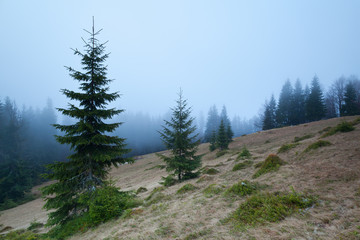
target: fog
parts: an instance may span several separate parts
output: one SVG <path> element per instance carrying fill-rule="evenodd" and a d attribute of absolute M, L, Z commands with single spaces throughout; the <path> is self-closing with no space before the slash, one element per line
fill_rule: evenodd
<path fill-rule="evenodd" d="M 98 39 L 103 42 L 108 41 L 107 51 L 111 53 L 107 62 L 109 78 L 114 79 L 110 90 L 118 91 L 123 95 L 114 105 L 134 114 L 140 112 L 155 118 L 164 114 L 174 105 L 180 86 L 196 117 L 202 112 L 205 118 L 210 107 L 215 104 L 219 107 L 226 105 L 230 118 L 237 117 L 249 119 L 256 115 L 266 99 L 273 94 L 277 96 L 286 79 L 294 80 L 298 78 L 305 84 L 309 83 L 316 73 L 322 85 L 325 90 L 334 80 L 342 75 L 359 75 L 360 47 L 358 12 L 360 5 L 358 1 L 184 1 L 0 1 L 1 48 L 0 97 L 8 96 L 22 106 L 44 107 L 47 98 L 51 98 L 55 107 L 66 107 L 68 100 L 58 91 L 64 88 L 77 90 L 79 84 L 69 76 L 64 66 L 80 69 L 80 58 L 73 55 L 71 48 L 83 49 L 82 37 L 88 38 L 83 29 L 91 29 L 93 15 L 95 19 L 95 27 L 104 29 Z"/>

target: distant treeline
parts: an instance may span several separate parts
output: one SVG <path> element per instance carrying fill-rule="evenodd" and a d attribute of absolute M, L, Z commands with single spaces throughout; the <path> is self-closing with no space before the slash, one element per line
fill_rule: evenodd
<path fill-rule="evenodd" d="M 312 80 L 310 88 L 307 86 L 303 89 L 300 80 L 297 80 L 294 87 L 292 87 L 290 80 L 287 80 L 283 86 L 277 103 L 273 94 L 270 99 L 271 100 L 265 102 L 263 114 L 260 117 L 261 121 L 260 124 L 263 130 L 266 130 L 274 128 L 299 124 L 324 119 L 345 116 L 360 115 L 360 83 L 359 79 L 353 76 L 349 77 L 350 78 L 341 77 L 333 82 L 326 94 L 324 94 L 320 86 L 320 81 L 316 75 Z"/>

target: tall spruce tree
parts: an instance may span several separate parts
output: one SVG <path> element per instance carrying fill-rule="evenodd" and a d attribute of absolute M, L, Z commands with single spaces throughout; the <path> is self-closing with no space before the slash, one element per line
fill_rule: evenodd
<path fill-rule="evenodd" d="M 281 126 L 286 126 L 290 125 L 291 105 L 292 101 L 293 91 L 290 80 L 287 80 L 283 86 L 280 95 L 278 105 L 276 112 L 277 125 Z"/>
<path fill-rule="evenodd" d="M 326 111 L 324 99 L 322 91 L 320 85 L 319 80 L 317 76 L 315 76 L 312 81 L 311 86 L 310 93 L 308 97 L 305 105 L 306 109 L 305 114 L 306 112 L 306 117 L 307 121 L 316 121 L 320 120 L 325 117 Z"/>
<path fill-rule="evenodd" d="M 78 106 L 69 102 L 69 109 L 57 108 L 64 115 L 77 119 L 77 123 L 70 125 L 66 125 L 54 124 L 54 127 L 64 132 L 64 135 L 59 135 L 55 138 L 60 144 L 69 144 L 74 153 L 68 156 L 69 161 L 57 162 L 48 166 L 51 173 L 47 175 L 47 178 L 56 182 L 43 188 L 43 193 L 46 197 L 46 203 L 44 207 L 48 210 L 56 209 L 49 214 L 48 225 L 63 224 L 74 217 L 84 214 L 89 208 L 89 202 L 84 201 L 84 199 L 91 199 L 96 190 L 106 186 L 106 180 L 111 166 L 117 166 L 121 164 L 132 160 L 123 157 L 123 155 L 129 152 L 124 143 L 125 139 L 105 134 L 113 131 L 122 124 L 120 123 L 105 123 L 104 120 L 109 119 L 123 111 L 113 108 L 107 109 L 106 106 L 120 96 L 117 92 L 112 93 L 108 93 L 109 89 L 107 85 L 112 81 L 107 78 L 107 68 L 104 64 L 109 55 L 105 51 L 105 43 L 99 43 L 96 37 L 101 31 L 95 31 L 93 22 L 92 32 L 86 31 L 90 36 L 88 41 L 83 40 L 85 43 L 84 52 L 75 49 L 74 54 L 80 56 L 83 71 L 78 71 L 70 67 L 67 67 L 71 77 L 80 83 L 79 92 L 65 89 L 61 90 L 64 95 L 71 100 L 75 100 L 79 102 Z"/>
<path fill-rule="evenodd" d="M 190 116 L 191 112 L 191 108 L 187 108 L 187 101 L 183 97 L 181 89 L 179 95 L 176 107 L 172 109 L 172 116 L 170 121 L 164 120 L 165 124 L 162 132 L 159 132 L 162 139 L 167 149 L 171 150 L 171 156 L 159 154 L 158 155 L 166 164 L 166 170 L 178 176 L 178 181 L 194 177 L 198 174 L 192 172 L 201 166 L 201 155 L 195 155 L 200 141 L 197 140 L 198 134 L 196 134 L 196 128 L 193 124 L 195 119 Z"/>
<path fill-rule="evenodd" d="M 294 91 L 293 92 L 293 96 L 291 100 L 290 113 L 290 123 L 291 125 L 295 125 L 300 124 L 305 122 L 305 97 L 304 92 L 302 88 L 301 83 L 299 79 L 297 79 L 295 85 Z"/>
<path fill-rule="evenodd" d="M 274 97 L 274 95 L 272 95 L 269 103 L 265 103 L 265 107 L 264 116 L 262 122 L 262 130 L 267 130 L 275 128 L 277 126 L 276 119 L 276 101 Z"/>
<path fill-rule="evenodd" d="M 344 103 L 342 107 L 341 117 L 342 116 L 349 116 L 356 115 L 360 114 L 360 110 L 358 105 L 357 104 L 357 97 L 356 90 L 353 83 L 352 82 L 348 82 L 345 88 L 344 99 Z"/>
<path fill-rule="evenodd" d="M 220 122 L 220 118 L 216 107 L 214 104 L 209 110 L 207 120 L 206 127 L 204 135 L 204 142 L 209 142 L 211 138 L 214 131 L 217 132 Z"/>

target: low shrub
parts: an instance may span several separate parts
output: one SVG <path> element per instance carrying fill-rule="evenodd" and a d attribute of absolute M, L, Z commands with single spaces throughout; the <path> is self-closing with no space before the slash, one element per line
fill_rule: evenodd
<path fill-rule="evenodd" d="M 201 173 L 200 171 L 195 171 L 197 172 L 185 172 L 185 173 L 182 178 L 182 180 L 188 180 L 193 179 L 199 177 Z"/>
<path fill-rule="evenodd" d="M 29 230 L 15 230 L 17 231 L 12 231 L 4 235 L 0 235 L 0 239 L 9 240 L 34 240 L 43 239 L 40 235 L 40 234 L 35 233 Z"/>
<path fill-rule="evenodd" d="M 177 190 L 176 194 L 183 194 L 187 192 L 195 190 L 196 188 L 195 186 L 189 183 L 187 184 L 186 184 L 179 189 Z"/>
<path fill-rule="evenodd" d="M 251 153 L 250 152 L 246 147 L 245 145 L 242 150 L 239 154 L 237 158 L 237 160 L 243 159 L 247 159 L 251 157 Z"/>
<path fill-rule="evenodd" d="M 315 198 L 311 196 L 302 195 L 294 191 L 290 193 L 261 193 L 254 195 L 250 197 L 235 210 L 224 222 L 233 222 L 236 227 L 241 228 L 245 226 L 254 226 L 268 222 L 277 222 L 282 220 L 286 217 L 298 211 L 312 206 L 315 202 Z"/>
<path fill-rule="evenodd" d="M 260 164 L 259 165 L 259 169 L 253 176 L 253 178 L 256 178 L 266 173 L 276 171 L 280 168 L 280 166 L 285 164 L 286 162 L 281 159 L 275 154 L 270 154 L 265 160 L 265 161 Z"/>
<path fill-rule="evenodd" d="M 44 224 L 36 221 L 37 220 L 32 220 L 34 221 L 30 222 L 30 226 L 26 229 L 32 231 L 42 227 L 44 226 Z"/>
<path fill-rule="evenodd" d="M 309 139 L 315 136 L 312 134 L 308 134 L 301 137 L 294 136 L 296 137 L 294 137 L 294 141 L 292 142 L 296 143 L 302 141 L 306 139 Z"/>
<path fill-rule="evenodd" d="M 304 151 L 305 152 L 309 152 L 309 151 L 318 149 L 318 148 L 332 145 L 332 143 L 328 141 L 320 140 L 316 142 L 309 145 Z"/>
<path fill-rule="evenodd" d="M 225 186 L 222 185 L 212 184 L 210 185 L 203 190 L 204 195 L 209 198 L 215 196 L 213 195 L 217 195 L 224 191 Z"/>
<path fill-rule="evenodd" d="M 142 193 L 148 191 L 147 188 L 143 187 L 139 187 L 136 192 L 136 194 Z"/>
<path fill-rule="evenodd" d="M 225 150 L 221 150 L 223 151 L 218 151 L 216 154 L 216 158 L 218 158 L 226 154 L 228 152 Z"/>
<path fill-rule="evenodd" d="M 278 151 L 278 153 L 283 153 L 288 151 L 293 148 L 294 148 L 300 144 L 298 143 L 291 143 L 289 144 L 285 144 L 280 147 Z"/>
<path fill-rule="evenodd" d="M 352 123 L 344 121 L 336 126 L 331 128 L 325 133 L 320 137 L 327 137 L 335 134 L 339 132 L 349 132 L 354 130 L 355 128 Z"/>
<path fill-rule="evenodd" d="M 218 170 L 214 168 L 206 168 L 203 170 L 203 174 L 214 175 L 220 172 L 218 171 L 220 170 Z"/>
<path fill-rule="evenodd" d="M 162 179 L 163 181 L 159 183 L 162 185 L 168 187 L 176 184 L 177 180 L 172 176 L 174 175 L 169 175 L 166 177 L 162 177 Z"/>
<path fill-rule="evenodd" d="M 235 164 L 232 170 L 233 171 L 237 171 L 243 169 L 244 169 L 251 166 L 253 163 L 254 162 L 250 160 L 246 160 L 243 162 Z"/>
<path fill-rule="evenodd" d="M 224 195 L 227 196 L 233 197 L 234 196 L 243 196 L 250 195 L 256 192 L 260 187 L 261 186 L 257 183 L 250 182 L 246 180 L 242 180 L 237 183 L 233 185 L 225 191 Z"/>

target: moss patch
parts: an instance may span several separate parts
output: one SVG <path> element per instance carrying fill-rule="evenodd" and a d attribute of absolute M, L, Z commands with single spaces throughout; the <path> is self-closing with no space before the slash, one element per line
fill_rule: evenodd
<path fill-rule="evenodd" d="M 225 187 L 226 186 L 214 184 L 212 184 L 210 185 L 203 190 L 204 195 L 209 198 L 215 196 L 213 195 L 217 195 L 224 191 Z"/>
<path fill-rule="evenodd" d="M 282 165 L 286 164 L 286 162 L 281 159 L 275 154 L 270 154 L 266 159 L 266 160 L 259 165 L 259 169 L 253 176 L 253 178 L 256 178 L 266 173 L 271 172 L 277 171 L 280 167 Z"/>
<path fill-rule="evenodd" d="M 246 147 L 245 145 L 242 150 L 237 157 L 238 158 L 235 160 L 248 159 L 251 157 L 251 153 L 250 152 Z"/>
<path fill-rule="evenodd" d="M 302 141 L 306 139 L 309 139 L 315 136 L 312 134 L 308 134 L 300 137 L 295 136 L 294 139 L 294 143 L 296 143 Z"/>
<path fill-rule="evenodd" d="M 204 174 L 213 175 L 217 174 L 218 173 L 220 172 L 216 169 L 214 168 L 205 168 L 203 171 Z"/>
<path fill-rule="evenodd" d="M 328 141 L 320 140 L 314 143 L 309 145 L 304 151 L 305 152 L 309 152 L 309 151 L 318 149 L 318 148 L 332 145 L 332 143 Z"/>
<path fill-rule="evenodd" d="M 315 202 L 315 198 L 311 196 L 307 196 L 297 193 L 294 191 L 291 193 L 262 193 L 254 195 L 249 198 L 243 203 L 239 206 L 240 207 L 226 219 L 225 222 L 232 222 L 236 227 L 240 228 L 248 226 L 254 226 L 268 222 L 277 222 L 282 220 L 286 217 L 298 211 L 298 210 L 307 208 L 312 206 Z"/>

